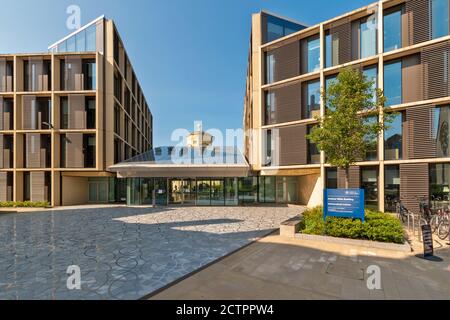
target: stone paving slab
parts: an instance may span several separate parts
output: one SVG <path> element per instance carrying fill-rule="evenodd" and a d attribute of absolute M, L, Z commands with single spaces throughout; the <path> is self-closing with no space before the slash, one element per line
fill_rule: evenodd
<path fill-rule="evenodd" d="M 77 208 L 0 215 L 0 299 L 138 299 L 276 230 L 280 223 L 302 212 L 303 207 L 229 207 L 141 208 L 86 206 Z M 71 265 L 78 265 L 81 270 L 81 290 L 68 290 L 66 269 Z"/>

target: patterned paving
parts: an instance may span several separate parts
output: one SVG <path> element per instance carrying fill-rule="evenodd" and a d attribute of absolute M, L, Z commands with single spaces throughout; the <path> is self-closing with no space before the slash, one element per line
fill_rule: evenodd
<path fill-rule="evenodd" d="M 115 207 L 79 207 L 81 208 L 42 212 L 0 215 L 0 299 L 137 299 L 239 248 L 277 228 L 280 222 L 300 213 L 302 208 L 273 207 L 217 208 L 137 208 Z M 80 266 L 81 273 L 81 290 L 67 290 L 67 268 L 72 265 Z"/>

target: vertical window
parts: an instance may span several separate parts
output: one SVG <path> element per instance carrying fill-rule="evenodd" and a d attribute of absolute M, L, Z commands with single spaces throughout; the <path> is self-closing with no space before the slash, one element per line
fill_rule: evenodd
<path fill-rule="evenodd" d="M 400 104 L 402 103 L 402 61 L 395 61 L 397 62 L 388 63 L 384 65 L 384 94 L 387 100 L 385 105 L 390 106 Z"/>
<path fill-rule="evenodd" d="M 95 129 L 96 121 L 96 101 L 95 97 L 87 97 L 86 99 L 86 103 L 87 123 L 87 129 Z"/>
<path fill-rule="evenodd" d="M 276 120 L 275 114 L 276 108 L 276 104 L 275 93 L 273 92 L 266 92 L 265 95 L 265 125 L 269 125 L 275 122 Z"/>
<path fill-rule="evenodd" d="M 336 189 L 338 188 L 337 173 L 337 168 L 326 168 L 326 188 L 329 189 Z"/>
<path fill-rule="evenodd" d="M 313 118 L 317 116 L 320 116 L 320 81 L 315 81 L 313 82 L 308 82 L 307 85 L 307 111 L 306 118 Z"/>
<path fill-rule="evenodd" d="M 431 19 L 432 39 L 434 39 L 445 36 L 449 34 L 449 0 L 431 0 Z"/>
<path fill-rule="evenodd" d="M 385 158 L 387 160 L 401 160 L 403 156 L 402 153 L 402 138 L 403 133 L 402 129 L 403 123 L 403 113 L 398 113 L 393 116 L 393 121 L 389 125 L 388 129 L 385 130 L 384 140 Z"/>
<path fill-rule="evenodd" d="M 308 59 L 308 72 L 314 72 L 320 69 L 320 38 L 315 37 L 307 41 Z"/>
<path fill-rule="evenodd" d="M 400 171 L 398 165 L 394 165 L 390 166 L 385 166 L 385 210 L 389 212 L 395 212 L 396 208 L 396 204 L 400 199 Z"/>
<path fill-rule="evenodd" d="M 264 156 L 265 156 L 264 161 L 264 166 L 271 166 L 272 164 L 272 132 L 271 130 L 267 130 L 266 133 L 265 149 Z"/>
<path fill-rule="evenodd" d="M 437 164 L 430 164 L 429 169 L 430 179 L 429 177 L 429 182 L 430 198 L 432 206 L 437 208 L 441 208 L 445 205 L 447 205 L 450 197 L 450 164 L 445 164 L 439 163 Z"/>
<path fill-rule="evenodd" d="M 374 161 L 378 159 L 378 137 L 376 136 L 367 136 L 365 137 L 365 141 L 367 144 L 367 149 L 365 161 Z M 371 117 L 366 117 L 364 120 L 368 123 L 372 124 L 377 122 L 378 118 L 375 116 L 369 116 Z"/>
<path fill-rule="evenodd" d="M 434 108 L 433 119 L 434 121 L 432 129 L 432 137 L 435 142 L 436 140 L 436 156 L 439 158 L 445 157 L 449 157 L 450 153 L 449 151 L 450 137 L 450 131 L 449 127 L 450 119 L 450 106 L 442 106 Z"/>
<path fill-rule="evenodd" d="M 96 25 L 93 25 L 86 29 L 86 50 L 87 52 L 96 51 Z"/>
<path fill-rule="evenodd" d="M 338 34 L 331 34 L 330 31 L 327 31 L 325 39 L 325 49 L 326 63 L 326 67 L 331 67 L 335 66 L 339 64 L 339 38 Z"/>
<path fill-rule="evenodd" d="M 363 74 L 366 76 L 367 80 L 371 81 L 373 82 L 372 89 L 374 92 L 373 99 L 372 99 L 375 104 L 377 100 L 377 95 L 376 90 L 378 87 L 378 67 L 376 66 L 371 66 L 373 67 L 368 67 L 363 70 Z"/>
<path fill-rule="evenodd" d="M 60 103 L 61 111 L 61 128 L 64 129 L 68 129 L 69 127 L 69 106 L 68 97 L 61 97 Z"/>
<path fill-rule="evenodd" d="M 361 167 L 361 188 L 365 190 L 365 204 L 366 208 L 371 209 L 378 210 L 378 168 L 374 167 Z"/>
<path fill-rule="evenodd" d="M 364 58 L 372 56 L 377 54 L 377 23 L 376 19 L 370 17 L 360 24 L 360 58 Z"/>
<path fill-rule="evenodd" d="M 320 164 L 320 152 L 315 144 L 313 143 L 308 139 L 307 138 L 308 151 L 307 149 L 308 154 L 307 163 L 310 164 Z M 307 133 L 310 134 L 314 126 L 308 126 L 307 129 Z"/>
<path fill-rule="evenodd" d="M 402 9 L 400 8 L 389 13 L 384 16 L 384 52 L 388 52 L 394 50 L 402 48 L 402 21 L 401 23 L 402 15 Z"/>
<path fill-rule="evenodd" d="M 266 55 L 266 84 L 274 83 L 275 79 L 274 75 L 275 71 L 275 58 L 274 54 L 268 53 Z"/>
<path fill-rule="evenodd" d="M 85 90 L 95 90 L 96 88 L 96 64 L 95 60 L 83 60 L 82 66 L 84 78 L 84 86 Z"/>

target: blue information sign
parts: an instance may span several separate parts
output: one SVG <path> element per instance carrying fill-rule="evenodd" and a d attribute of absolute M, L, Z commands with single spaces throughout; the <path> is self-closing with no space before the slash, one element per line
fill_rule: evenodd
<path fill-rule="evenodd" d="M 365 219 L 364 189 L 324 189 L 324 220 L 328 216 L 337 217 L 348 218 L 361 219 L 364 223 Z"/>

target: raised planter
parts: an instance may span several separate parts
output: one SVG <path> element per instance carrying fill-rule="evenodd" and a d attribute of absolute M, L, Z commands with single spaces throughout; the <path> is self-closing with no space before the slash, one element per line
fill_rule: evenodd
<path fill-rule="evenodd" d="M 357 246 L 361 246 L 374 249 L 380 249 L 397 251 L 406 252 L 411 252 L 413 251 L 411 247 L 408 243 L 403 244 L 399 244 L 379 242 L 366 240 L 353 239 L 339 238 L 327 236 L 314 235 L 310 235 L 306 234 L 296 233 L 293 237 L 300 240 L 323 242 L 325 242 L 346 245 Z"/>
<path fill-rule="evenodd" d="M 301 216 L 297 216 L 281 223 L 280 228 L 280 235 L 284 237 L 288 237 L 293 238 L 300 230 L 300 224 L 303 218 Z"/>

